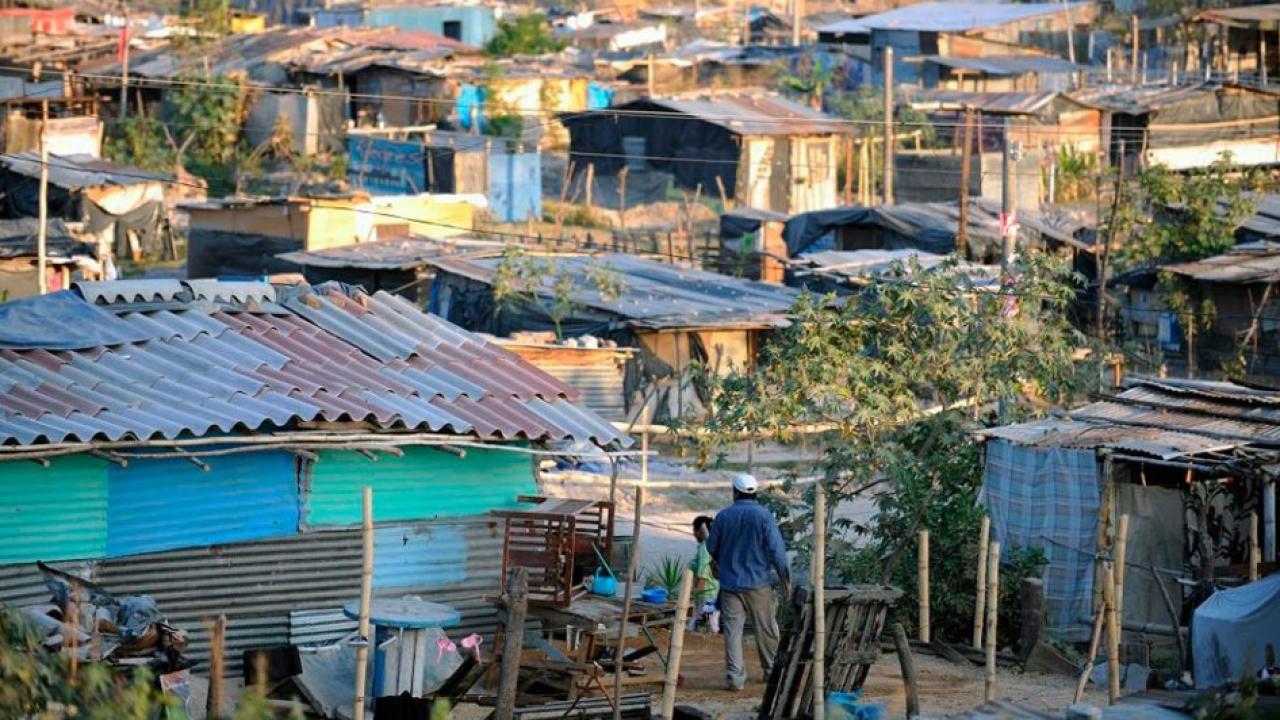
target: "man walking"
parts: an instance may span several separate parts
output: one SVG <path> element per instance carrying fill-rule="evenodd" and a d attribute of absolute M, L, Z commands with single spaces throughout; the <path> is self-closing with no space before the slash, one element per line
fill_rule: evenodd
<path fill-rule="evenodd" d="M 757 502 L 758 482 L 750 474 L 739 474 L 732 482 L 734 503 L 717 514 L 706 543 L 708 551 L 716 563 L 720 582 L 721 622 L 725 637 L 725 657 L 728 685 L 732 690 L 742 690 L 747 679 L 743 653 L 743 631 L 748 614 L 755 629 L 755 643 L 766 680 L 771 671 L 779 640 L 771 569 L 775 571 L 789 593 L 791 577 L 785 547 L 775 518 Z"/>

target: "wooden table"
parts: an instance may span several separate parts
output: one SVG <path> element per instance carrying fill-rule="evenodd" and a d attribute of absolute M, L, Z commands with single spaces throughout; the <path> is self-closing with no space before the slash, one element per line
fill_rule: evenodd
<path fill-rule="evenodd" d="M 429 630 L 455 626 L 461 621 L 460 613 L 447 605 L 422 600 L 374 598 L 370 607 L 370 622 L 375 628 L 374 640 L 375 646 L 374 684 L 375 696 L 380 697 L 410 692 L 413 697 L 420 697 L 423 693 L 423 679 L 427 663 L 435 661 L 436 649 L 429 647 Z M 343 614 L 350 618 L 359 620 L 360 602 L 354 599 L 343 606 Z"/>

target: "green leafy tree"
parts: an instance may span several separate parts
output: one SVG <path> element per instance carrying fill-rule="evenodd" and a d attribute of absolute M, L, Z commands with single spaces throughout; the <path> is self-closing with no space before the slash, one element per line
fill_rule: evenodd
<path fill-rule="evenodd" d="M 926 272 L 918 264 L 898 265 L 890 275 L 857 296 L 843 299 L 802 297 L 793 311 L 793 323 L 765 352 L 757 367 L 702 380 L 711 400 L 700 441 L 714 447 L 742 435 L 790 440 L 797 426 L 822 423 L 831 429 L 820 461 L 796 473 L 819 476 L 833 506 L 865 496 L 874 497 L 878 510 L 874 522 L 859 525 L 843 519 L 828 523 L 828 568 L 843 581 L 893 582 L 913 594 L 914 563 L 901 561 L 913 552 L 917 529 L 930 529 L 937 557 L 955 558 L 933 582 L 935 598 L 944 598 L 934 619 L 942 634 L 958 641 L 968 636 L 972 611 L 962 599 L 972 598 L 979 512 L 974 503 L 981 480 L 980 452 L 971 433 L 985 421 L 1008 421 L 1066 401 L 1081 384 L 1072 354 L 1084 338 L 1066 322 L 1066 311 L 1081 281 L 1055 260 L 1032 254 L 1022 260 L 1014 282 L 995 292 L 974 290 L 960 269 L 950 262 Z M 806 494 L 786 493 L 776 498 L 791 545 L 804 556 L 812 527 L 811 490 Z M 1008 547 L 1006 556 L 1022 560 L 1023 554 Z M 1012 620 L 1001 629 L 1015 631 Z"/>
<path fill-rule="evenodd" d="M 500 310 L 525 306 L 538 307 L 553 323 L 557 338 L 563 339 L 563 322 L 579 307 L 578 294 L 581 289 L 578 279 L 571 270 L 557 266 L 552 260 L 529 255 L 520 246 L 508 245 L 496 268 L 492 284 L 494 298 Z M 590 262 L 586 267 L 586 280 L 591 289 L 606 301 L 616 300 L 625 290 L 625 284 L 619 274 L 609 264 L 599 265 Z"/>
<path fill-rule="evenodd" d="M 565 41 L 554 37 L 544 15 L 540 13 L 531 13 L 514 19 L 501 21 L 494 36 L 485 48 L 491 56 L 536 55 L 559 52 L 569 44 Z"/>

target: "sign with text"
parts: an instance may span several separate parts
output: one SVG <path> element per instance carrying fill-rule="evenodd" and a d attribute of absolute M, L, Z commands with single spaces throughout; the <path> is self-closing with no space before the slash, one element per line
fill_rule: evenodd
<path fill-rule="evenodd" d="M 427 191 L 425 172 L 425 152 L 421 141 L 395 140 L 358 135 L 349 135 L 348 140 L 349 163 L 347 173 L 349 182 L 355 188 L 379 194 L 416 194 Z"/>

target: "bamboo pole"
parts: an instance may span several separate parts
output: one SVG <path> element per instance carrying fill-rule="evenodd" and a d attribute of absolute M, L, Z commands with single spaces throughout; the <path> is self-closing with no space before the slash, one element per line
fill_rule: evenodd
<path fill-rule="evenodd" d="M 623 609 L 619 624 L 619 631 L 614 659 L 613 706 L 613 720 L 621 720 L 621 709 L 622 681 L 627 630 L 633 599 L 634 579 L 638 571 L 644 486 L 647 481 L 647 454 L 641 456 L 642 476 L 641 484 L 635 488 L 635 503 L 631 555 L 624 588 Z M 647 450 L 647 435 L 642 435 L 642 442 Z"/>
<path fill-rule="evenodd" d="M 1085 665 L 1078 679 L 1072 702 L 1077 704 L 1081 701 L 1086 685 L 1094 667 L 1094 663 L 1099 647 L 1105 616 L 1104 609 L 1100 607 L 1095 610 L 1095 615 Z"/>
<path fill-rule="evenodd" d="M 919 530 L 918 557 L 918 630 L 919 640 L 926 644 L 930 642 L 930 613 L 929 590 L 929 530 Z"/>
<path fill-rule="evenodd" d="M 372 643 L 369 618 L 372 595 L 373 558 L 374 550 L 373 517 L 373 502 L 372 487 L 364 486 L 362 494 L 362 520 L 363 554 L 361 585 L 359 628 L 360 643 L 357 647 L 356 658 L 354 719 L 364 720 L 366 707 L 366 680 L 369 650 Z"/>
<path fill-rule="evenodd" d="M 210 720 L 216 720 L 223 716 L 225 661 L 225 637 L 227 621 L 225 615 L 221 615 L 210 624 L 210 658 L 208 678 L 208 688 L 206 700 L 206 717 Z"/>
<path fill-rule="evenodd" d="M 813 695 L 813 718 L 821 720 L 825 718 L 826 657 L 825 570 L 826 498 L 824 488 L 820 482 L 815 488 L 814 511 L 814 534 L 812 551 L 814 614 L 814 637 L 812 671 Z"/>
<path fill-rule="evenodd" d="M 673 720 L 675 697 L 679 681 L 679 670 L 683 649 L 690 599 L 694 580 L 692 570 L 687 568 L 683 571 L 671 632 L 662 697 L 661 714 L 662 720 Z"/>
<path fill-rule="evenodd" d="M 1250 512 L 1249 557 L 1249 562 L 1248 569 L 1250 583 L 1259 580 L 1260 547 L 1259 540 L 1259 526 L 1257 512 Z"/>
<path fill-rule="evenodd" d="M 1123 612 L 1124 602 L 1124 591 L 1127 561 L 1126 560 L 1127 540 L 1130 517 L 1128 513 L 1122 513 L 1119 519 L 1115 544 L 1115 571 L 1116 583 L 1115 600 L 1117 620 L 1123 628 L 1124 616 Z"/>
<path fill-rule="evenodd" d="M 900 623 L 895 623 L 893 629 L 895 646 L 903 679 L 906 705 L 906 716 L 909 720 L 918 717 L 920 711 L 917 681 L 910 646 L 904 629 Z M 815 718 L 820 717 L 815 714 Z"/>
<path fill-rule="evenodd" d="M 995 700 L 997 691 L 996 660 L 998 630 L 997 626 L 998 610 L 1000 545 L 998 541 L 992 541 L 989 547 L 988 572 L 986 632 L 985 637 L 986 671 L 984 687 L 984 697 L 987 702 Z"/>
<path fill-rule="evenodd" d="M 1108 653 L 1108 695 L 1110 704 L 1115 704 L 1119 698 L 1120 692 L 1119 649 L 1120 626 L 1116 612 L 1116 577 L 1115 562 L 1109 564 L 1109 572 L 1104 574 L 1104 601 L 1106 614 Z"/>
<path fill-rule="evenodd" d="M 975 602 L 975 611 L 973 625 L 973 646 L 975 650 L 983 650 L 983 631 L 984 621 L 988 544 L 989 546 L 990 517 L 984 514 L 981 520 L 978 557 L 977 578 L 977 588 Z"/>

